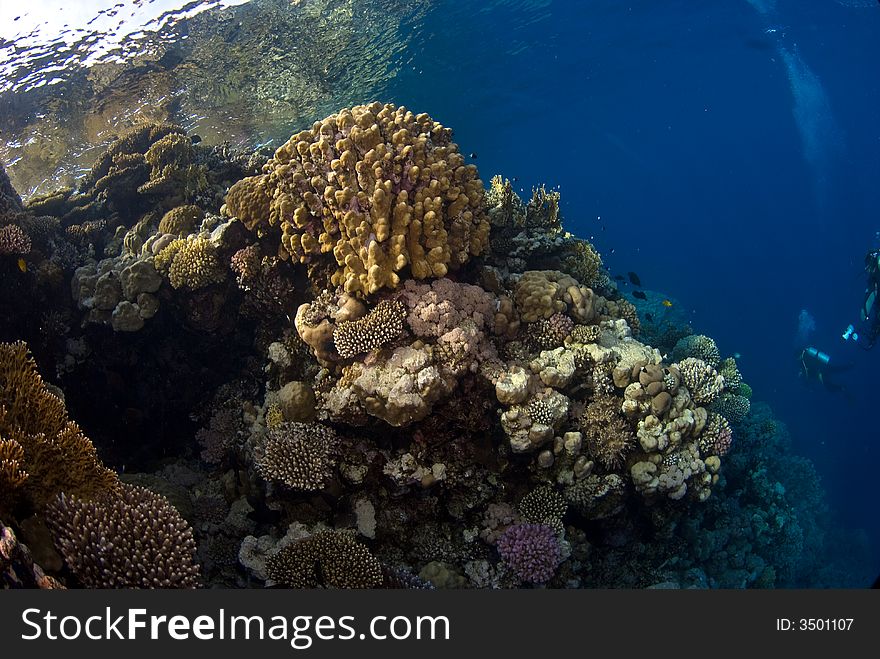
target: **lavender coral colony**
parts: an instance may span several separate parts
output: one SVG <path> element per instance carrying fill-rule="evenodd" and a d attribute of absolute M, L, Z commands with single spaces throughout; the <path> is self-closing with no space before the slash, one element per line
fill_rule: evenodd
<path fill-rule="evenodd" d="M 812 543 L 810 497 L 785 495 L 794 472 L 800 476 L 795 492 L 818 489 L 811 471 L 789 455 L 785 468 L 739 485 L 751 461 L 779 464 L 785 429 L 755 404 L 733 358 L 723 359 L 712 338 L 680 328 L 652 347 L 639 334 L 664 337 L 619 293 L 592 244 L 563 230 L 558 193 L 540 187 L 524 202 L 500 175 L 486 187 L 443 124 L 402 107 L 374 103 L 343 109 L 295 134 L 272 154 L 196 144 L 176 125 L 135 126 L 112 143 L 78 187 L 22 202 L 3 171 L 0 181 L 0 312 L 0 529 L 10 550 L 0 556 L 5 583 L 61 587 L 166 587 L 223 586 L 504 588 L 681 585 L 792 585 L 804 576 L 781 548 Z M 737 555 L 713 562 L 721 545 Z"/>

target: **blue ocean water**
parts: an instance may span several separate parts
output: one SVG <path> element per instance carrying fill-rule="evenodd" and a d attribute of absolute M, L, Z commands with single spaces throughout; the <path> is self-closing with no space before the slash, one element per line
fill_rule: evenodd
<path fill-rule="evenodd" d="M 880 348 L 868 353 L 840 336 L 850 322 L 856 323 L 864 294 L 863 258 L 880 243 L 880 82 L 872 65 L 880 55 L 880 4 L 818 0 L 712 3 L 598 2 L 496 2 L 477 12 L 442 2 L 423 22 L 422 44 L 388 90 L 393 100 L 415 108 L 427 108 L 453 128 L 462 148 L 477 152 L 480 170 L 517 178 L 524 191 L 541 182 L 560 189 L 566 228 L 593 240 L 612 272 L 637 271 L 644 286 L 675 298 L 696 331 L 711 335 L 725 354 L 740 353 L 739 364 L 757 399 L 767 401 L 791 430 L 796 451 L 814 460 L 841 523 L 869 531 L 880 568 L 880 521 L 875 472 L 880 460 L 880 431 L 876 416 L 876 381 Z M 804 308 L 816 319 L 811 343 L 850 369 L 838 376 L 847 393 L 833 393 L 799 376 L 798 315 Z"/>
<path fill-rule="evenodd" d="M 644 287 L 670 299 L 695 330 L 715 338 L 723 354 L 739 353 L 738 365 L 754 392 L 753 401 L 765 401 L 789 428 L 795 452 L 814 461 L 840 526 L 866 531 L 880 572 L 880 519 L 875 467 L 880 463 L 880 433 L 875 415 L 880 346 L 870 353 L 840 336 L 849 323 L 856 322 L 864 291 L 863 258 L 867 250 L 880 246 L 880 84 L 874 64 L 880 57 L 880 4 L 856 0 L 745 0 L 717 3 L 592 0 L 504 0 L 470 3 L 440 2 L 375 4 L 391 12 L 391 24 L 373 34 L 368 27 L 378 20 L 368 3 L 352 3 L 355 24 L 370 34 L 358 43 L 356 30 L 298 116 L 248 117 L 237 100 L 224 109 L 235 112 L 235 137 L 240 145 L 278 144 L 294 131 L 340 107 L 380 99 L 426 113 L 454 129 L 456 140 L 477 165 L 485 183 L 496 172 L 514 180 L 525 198 L 541 182 L 560 191 L 565 228 L 593 242 L 611 273 L 637 272 Z M 847 368 L 837 376 L 845 392 L 832 392 L 800 376 L 798 357 L 805 339 Z M 178 97 L 175 118 L 195 131 L 223 133 L 223 121 L 194 110 L 184 86 L 167 92 Z M 39 116 L 67 82 L 51 83 L 31 93 Z M 24 155 L 7 146 L 13 180 L 23 193 L 29 187 L 14 166 Z M 381 49 L 371 76 L 348 63 Z M 302 34 L 274 34 L 282 51 L 302 43 Z M 799 316 L 806 309 L 815 328 L 799 334 Z M 1 101 L 10 121 L 12 104 L 8 96 Z M 51 183 L 59 170 L 48 166 L 45 175 Z M 152 102 L 149 95 L 130 99 L 133 104 Z M 180 28 L 173 38 L 198 37 Z M 286 3 L 254 2 L 279 8 Z"/>

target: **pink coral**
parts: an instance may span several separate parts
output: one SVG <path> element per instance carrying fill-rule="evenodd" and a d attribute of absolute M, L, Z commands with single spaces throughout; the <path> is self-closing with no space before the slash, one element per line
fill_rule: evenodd
<path fill-rule="evenodd" d="M 714 448 L 715 452 L 718 456 L 722 456 L 726 455 L 732 446 L 733 433 L 729 425 L 726 425 L 720 429 L 715 440 Z"/>
<path fill-rule="evenodd" d="M 479 286 L 453 282 L 447 278 L 434 280 L 431 284 L 419 284 L 412 280 L 406 280 L 402 294 L 402 298 L 408 309 L 407 321 L 411 329 L 416 335 L 424 337 L 439 337 L 459 326 L 467 319 L 471 320 L 479 331 L 492 324 L 497 299 Z"/>
<path fill-rule="evenodd" d="M 466 370 L 475 371 L 478 363 L 497 358 L 497 352 L 493 344 L 487 340 L 484 333 L 477 328 L 473 322 L 465 321 L 461 327 L 457 327 L 444 334 L 438 339 L 437 346 L 442 363 L 459 376 Z"/>
<path fill-rule="evenodd" d="M 19 226 L 10 224 L 0 228 L 0 254 L 25 254 L 31 251 L 31 243 L 30 239 L 27 235 Z"/>

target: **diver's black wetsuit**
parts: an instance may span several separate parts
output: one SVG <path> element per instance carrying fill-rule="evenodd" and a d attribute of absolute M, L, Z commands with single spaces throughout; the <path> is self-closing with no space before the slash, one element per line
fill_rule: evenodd
<path fill-rule="evenodd" d="M 847 387 L 834 381 L 834 374 L 842 372 L 853 367 L 853 363 L 841 364 L 832 364 L 829 356 L 813 347 L 808 347 L 801 351 L 799 356 L 802 374 L 809 380 L 814 379 L 821 383 L 828 390 L 834 392 L 845 392 Z"/>

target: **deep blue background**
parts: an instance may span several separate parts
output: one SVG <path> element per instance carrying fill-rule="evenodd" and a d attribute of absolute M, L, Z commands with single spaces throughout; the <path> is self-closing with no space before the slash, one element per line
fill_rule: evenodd
<path fill-rule="evenodd" d="M 842 524 L 865 528 L 879 548 L 880 433 L 876 423 L 880 347 L 869 354 L 840 339 L 841 331 L 856 318 L 864 293 L 863 258 L 880 230 L 880 37 L 880 6 L 849 7 L 832 0 L 790 0 L 764 13 L 748 2 L 711 3 L 598 0 L 545 2 L 439 3 L 427 18 L 401 28 L 420 31 L 384 97 L 452 126 L 463 152 L 473 152 L 485 183 L 495 172 L 517 179 L 527 197 L 533 184 L 560 186 L 566 228 L 595 242 L 612 271 L 636 270 L 646 287 L 665 293 L 686 309 L 695 331 L 715 337 L 723 354 L 741 353 L 740 366 L 757 399 L 767 401 L 791 430 L 796 451 L 813 459 Z M 813 342 L 838 362 L 855 365 L 845 374 L 848 396 L 810 386 L 798 377 L 794 339 L 799 311 L 806 308 L 817 320 Z"/>

